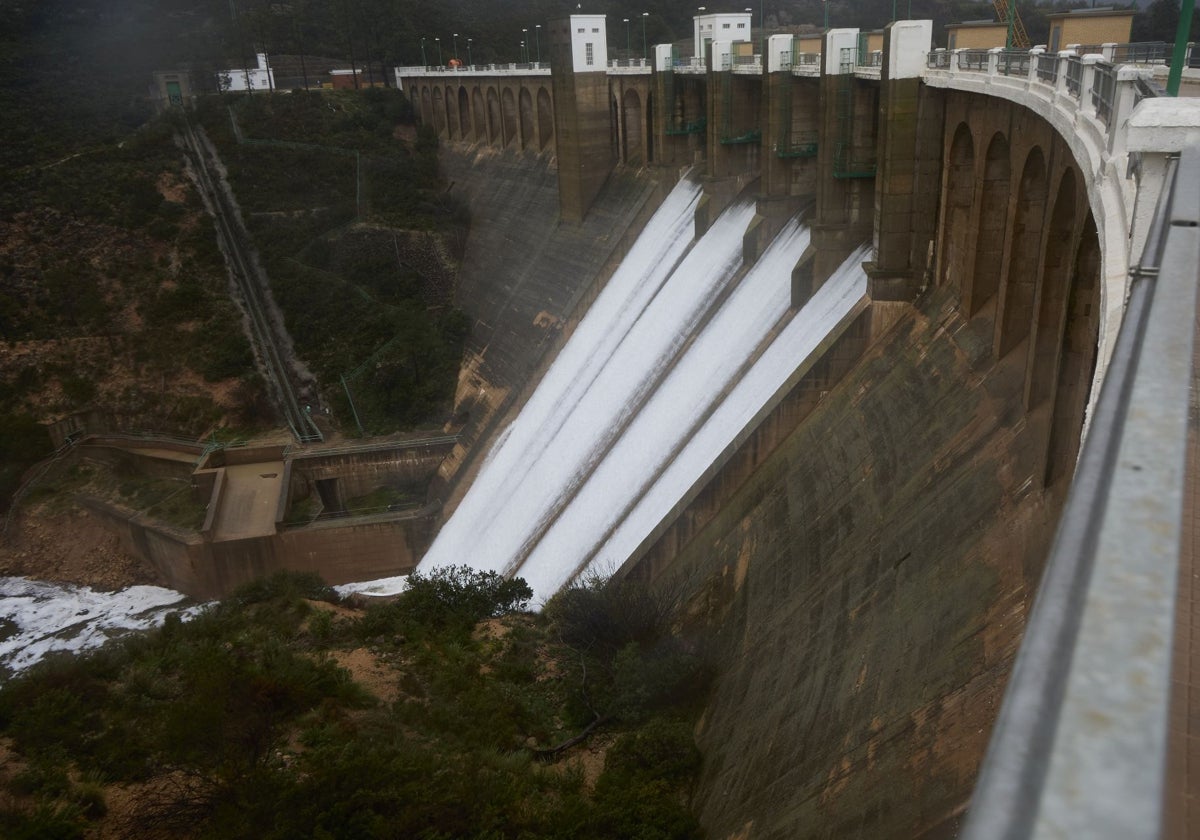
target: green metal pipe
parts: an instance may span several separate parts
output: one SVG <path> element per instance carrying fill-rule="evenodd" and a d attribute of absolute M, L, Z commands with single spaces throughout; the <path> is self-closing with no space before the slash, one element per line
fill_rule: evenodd
<path fill-rule="evenodd" d="M 1182 0 L 1176 38 L 1167 85 L 1167 95 L 1174 97 L 1178 95 L 1188 40 L 1194 8 L 1194 0 Z"/>

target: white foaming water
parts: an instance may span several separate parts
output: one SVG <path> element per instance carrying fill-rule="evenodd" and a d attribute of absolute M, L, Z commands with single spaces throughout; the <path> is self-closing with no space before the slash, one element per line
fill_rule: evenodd
<path fill-rule="evenodd" d="M 520 573 L 540 595 L 552 593 L 568 581 L 642 495 L 663 468 L 689 440 L 757 352 L 762 341 L 788 311 L 790 296 L 790 272 L 809 242 L 809 230 L 794 223 L 788 226 L 727 298 L 607 454 L 520 567 Z"/>
<path fill-rule="evenodd" d="M 572 488 L 584 478 L 674 358 L 697 321 L 733 275 L 740 260 L 740 239 L 754 209 L 746 205 L 721 215 L 710 236 L 689 251 L 689 232 L 698 191 L 692 183 L 679 186 L 649 225 L 573 335 L 530 400 L 481 469 L 476 480 L 420 565 L 421 570 L 462 563 L 486 570 L 508 571 L 520 556 L 524 545 L 570 496 Z"/>
<path fill-rule="evenodd" d="M 527 481 L 537 455 L 564 423 L 645 308 L 669 276 L 690 245 L 694 211 L 700 195 L 700 185 L 688 178 L 679 183 L 659 208 L 578 327 L 520 413 L 519 419 L 505 430 L 488 455 L 472 485 L 422 561 L 422 570 L 461 563 L 492 570 L 502 569 L 503 560 L 481 550 L 480 536 L 492 527 L 503 512 L 496 500 L 510 499 Z"/>
<path fill-rule="evenodd" d="M 19 578 L 0 578 L 0 666 L 17 672 L 29 667 L 55 651 L 77 652 L 99 647 L 112 637 L 124 632 L 148 629 L 160 625 L 167 613 L 179 610 L 186 597 L 178 592 L 154 586 L 135 586 L 116 592 L 99 592 L 86 587 L 51 584 Z"/>
<path fill-rule="evenodd" d="M 861 264 L 869 254 L 869 247 L 865 245 L 849 256 L 834 274 L 791 319 L 684 446 L 590 559 L 586 569 L 598 573 L 609 573 L 625 562 L 700 478 L 720 454 L 730 446 L 763 406 L 784 387 L 796 367 L 811 356 L 835 327 L 844 321 L 867 296 L 867 278 Z"/>

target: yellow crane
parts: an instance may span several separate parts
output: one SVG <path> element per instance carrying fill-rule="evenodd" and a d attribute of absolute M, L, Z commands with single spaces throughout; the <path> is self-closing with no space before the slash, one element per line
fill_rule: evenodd
<path fill-rule="evenodd" d="M 1022 49 L 1027 50 L 1031 47 L 1030 40 L 1015 4 L 1015 0 L 992 0 L 999 22 L 1010 23 L 1009 18 L 1011 12 L 1012 16 L 1010 31 L 1010 42 L 1007 46 L 1011 49 Z M 1010 2 L 1014 3 L 1010 13 Z"/>

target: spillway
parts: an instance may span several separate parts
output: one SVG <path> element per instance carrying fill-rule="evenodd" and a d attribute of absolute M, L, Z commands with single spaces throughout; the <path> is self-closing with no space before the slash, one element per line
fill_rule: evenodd
<path fill-rule="evenodd" d="M 793 318 L 789 310 L 790 271 L 810 241 L 807 228 L 791 222 L 748 272 L 741 265 L 742 236 L 754 215 L 753 203 L 739 203 L 726 210 L 699 241 L 689 235 L 700 187 L 687 179 L 679 184 L 654 216 L 518 416 L 493 447 L 474 482 L 420 564 L 420 571 L 458 564 L 525 577 L 540 600 L 548 597 L 584 569 L 614 569 L 635 549 L 761 409 L 778 393 L 798 366 L 866 295 L 859 253 Z"/>

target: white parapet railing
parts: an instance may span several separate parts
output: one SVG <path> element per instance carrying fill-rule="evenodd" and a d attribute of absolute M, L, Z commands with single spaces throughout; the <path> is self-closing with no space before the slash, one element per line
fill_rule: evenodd
<path fill-rule="evenodd" d="M 755 54 L 751 55 L 740 55 L 731 57 L 731 66 L 727 69 L 731 69 L 733 73 L 745 75 L 761 75 L 763 71 L 763 63 L 761 54 Z"/>
<path fill-rule="evenodd" d="M 672 66 L 673 71 L 677 74 L 694 75 L 702 75 L 708 72 L 703 57 L 691 56 L 682 56 L 674 59 Z"/>
<path fill-rule="evenodd" d="M 650 74 L 652 70 L 652 62 L 646 58 L 630 58 L 628 59 L 609 59 L 606 72 L 610 75 L 635 75 Z"/>
<path fill-rule="evenodd" d="M 470 76 L 474 77 L 489 76 L 511 76 L 550 75 L 551 69 L 547 62 L 531 62 L 527 63 L 507 63 L 451 66 L 400 66 L 393 68 L 398 88 L 403 89 L 400 80 L 406 78 L 429 77 L 443 78 L 449 76 Z"/>

